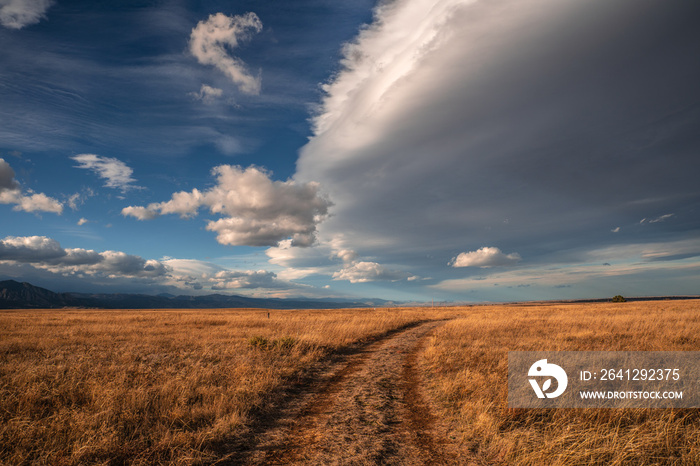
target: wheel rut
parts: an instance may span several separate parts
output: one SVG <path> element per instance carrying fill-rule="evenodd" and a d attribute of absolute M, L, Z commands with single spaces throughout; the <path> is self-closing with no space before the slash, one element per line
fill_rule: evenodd
<path fill-rule="evenodd" d="M 416 323 L 355 348 L 345 355 L 339 355 L 313 374 L 313 382 L 301 383 L 297 393 L 290 394 L 275 418 L 260 424 L 251 431 L 249 440 L 243 449 L 223 460 L 217 464 L 255 464 L 394 465 L 455 464 L 454 459 L 447 453 L 438 419 L 433 414 L 425 399 L 417 367 L 417 358 L 424 337 L 445 321 L 429 321 Z"/>

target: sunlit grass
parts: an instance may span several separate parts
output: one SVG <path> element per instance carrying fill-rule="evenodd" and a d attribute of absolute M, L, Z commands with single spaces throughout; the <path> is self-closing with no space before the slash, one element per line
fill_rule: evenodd
<path fill-rule="evenodd" d="M 216 446 L 239 436 L 249 423 L 252 410 L 265 404 L 271 395 L 296 374 L 333 351 L 351 343 L 429 317 L 424 310 L 389 310 L 272 311 L 268 320 L 267 311 L 245 310 L 224 310 L 102 311 L 98 310 L 50 311 L 0 311 L 0 461 L 6 464 L 66 464 L 107 463 L 152 464 L 156 463 L 197 464 L 214 460 L 219 453 Z"/>
<path fill-rule="evenodd" d="M 429 391 L 435 399 L 442 415 L 451 422 L 451 434 L 459 444 L 462 452 L 468 453 L 489 464 L 519 465 L 627 465 L 697 465 L 700 461 L 700 416 L 697 409 L 509 409 L 507 403 L 507 351 L 563 350 L 650 351 L 700 351 L 700 301 L 625 302 L 623 303 L 515 306 L 485 306 L 471 308 L 468 315 L 449 322 L 429 339 L 422 362 L 429 384 Z"/>

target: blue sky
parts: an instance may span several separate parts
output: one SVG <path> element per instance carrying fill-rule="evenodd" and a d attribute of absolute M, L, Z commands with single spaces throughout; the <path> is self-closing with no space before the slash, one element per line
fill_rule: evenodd
<path fill-rule="evenodd" d="M 276 2 L 87 2 L 52 0 L 0 0 L 0 279 L 25 280 L 54 290 L 191 294 L 220 293 L 283 297 L 375 297 L 400 300 L 502 301 L 700 293 L 700 131 L 700 34 L 695 27 L 700 9 L 694 2 L 610 0 L 565 3 L 553 0 L 340 2 L 320 1 Z"/>

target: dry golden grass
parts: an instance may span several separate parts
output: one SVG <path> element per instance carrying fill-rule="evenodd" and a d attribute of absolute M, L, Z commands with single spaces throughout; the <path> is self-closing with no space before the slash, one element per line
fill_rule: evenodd
<path fill-rule="evenodd" d="M 87 464 L 206 464 L 214 462 L 225 452 L 225 445 L 244 437 L 255 416 L 282 388 L 307 368 L 345 346 L 421 320 L 454 317 L 428 338 L 419 359 L 429 392 L 462 452 L 485 464 L 657 464 L 700 465 L 700 416 L 697 410 L 514 410 L 507 407 L 507 352 L 514 350 L 700 350 L 700 301 L 667 301 L 641 303 L 562 305 L 478 306 L 469 308 L 305 311 L 275 311 L 241 310 L 102 311 L 96 310 L 0 311 L 0 463 L 62 465 Z"/>
<path fill-rule="evenodd" d="M 7 464 L 209 464 L 221 454 L 221 446 L 239 436 L 250 422 L 252 411 L 268 402 L 270 395 L 305 368 L 343 346 L 428 317 L 428 311 L 419 309 L 385 310 L 272 311 L 270 320 L 264 310 L 205 310 L 111 311 L 90 310 L 0 311 L 0 462 Z"/>
<path fill-rule="evenodd" d="M 421 360 L 422 369 L 427 373 L 428 388 L 442 414 L 451 424 L 451 435 L 459 445 L 462 452 L 469 452 L 481 464 L 527 465 L 700 465 L 700 416 L 697 409 L 509 409 L 507 403 L 507 352 L 521 350 L 700 351 L 700 301 L 658 301 L 596 304 L 501 306 L 481 306 L 468 309 L 468 314 L 445 324 L 428 341 Z"/>

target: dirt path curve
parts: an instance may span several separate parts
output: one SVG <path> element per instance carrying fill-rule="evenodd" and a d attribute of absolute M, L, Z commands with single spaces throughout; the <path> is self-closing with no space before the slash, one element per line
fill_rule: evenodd
<path fill-rule="evenodd" d="M 275 420 L 259 428 L 248 451 L 221 463 L 246 464 L 403 465 L 452 464 L 457 463 L 447 454 L 441 439 L 439 421 L 432 414 L 425 401 L 416 365 L 417 356 L 424 337 L 445 321 L 430 321 L 416 324 L 392 333 L 358 348 L 325 369 L 311 385 L 301 390 Z"/>

